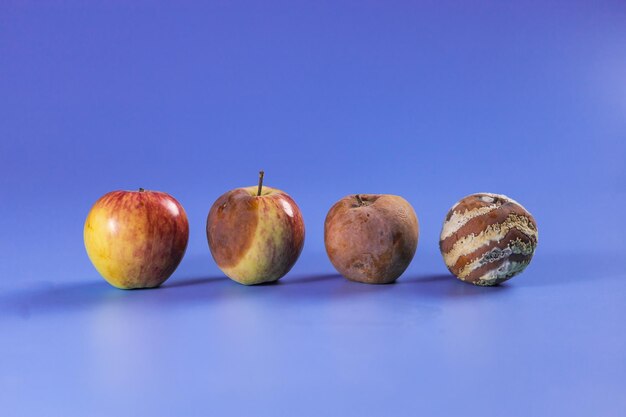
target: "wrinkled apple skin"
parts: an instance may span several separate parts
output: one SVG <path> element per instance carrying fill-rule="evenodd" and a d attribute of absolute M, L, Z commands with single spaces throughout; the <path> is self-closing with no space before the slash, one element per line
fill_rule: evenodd
<path fill-rule="evenodd" d="M 282 191 L 269 187 L 263 187 L 261 196 L 257 196 L 257 186 L 234 189 L 224 194 L 215 201 L 208 215 L 206 228 L 208 244 L 212 255 L 219 268 L 231 279 L 245 285 L 251 285 L 278 280 L 290 270 L 298 259 L 304 245 L 305 231 L 304 223 L 300 210 L 293 199 Z"/>
<path fill-rule="evenodd" d="M 419 229 L 417 217 L 411 205 L 402 197 L 391 195 L 361 194 L 344 197 L 329 210 L 325 221 L 324 238 L 327 253 L 332 264 L 342 275 L 350 280 L 373 284 L 382 284 L 394 282 L 406 269 L 412 260 L 417 248 Z"/>
<path fill-rule="evenodd" d="M 113 286 L 122 289 L 149 288 L 160 286 L 174 271 L 184 256 L 187 246 L 189 231 L 187 216 L 182 206 L 171 196 L 162 192 L 142 191 L 113 191 L 100 198 L 94 205 L 89 213 L 84 226 L 84 242 L 89 258 L 99 273 Z"/>

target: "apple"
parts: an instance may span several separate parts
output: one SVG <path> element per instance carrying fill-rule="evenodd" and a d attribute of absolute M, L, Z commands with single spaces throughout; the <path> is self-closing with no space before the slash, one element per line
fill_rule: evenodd
<path fill-rule="evenodd" d="M 178 201 L 165 192 L 149 191 L 140 188 L 138 191 L 113 191 L 101 197 L 90 210 L 84 226 L 84 241 L 89 258 L 99 273 L 113 286 L 122 289 L 149 288 L 158 287 L 174 272 L 184 255 L 188 243 L 189 229 L 186 213 Z"/>
<path fill-rule="evenodd" d="M 394 282 L 408 267 L 416 251 L 419 231 L 418 221 L 415 212 L 410 204 L 400 196 L 379 194 L 357 194 L 344 197 L 331 207 L 325 220 L 324 237 L 326 251 L 333 266 L 345 277 L 349 280 L 373 284 L 382 284 Z"/>
<path fill-rule="evenodd" d="M 269 187 L 263 187 L 263 171 L 260 171 L 258 186 L 239 188 L 227 192 L 218 198 L 211 208 L 207 218 L 206 230 L 208 243 L 212 255 L 219 268 L 232 280 L 245 285 L 251 285 L 275 281 L 284 276 L 296 262 L 303 248 L 305 233 L 304 222 L 299 208 L 293 199 L 283 191 Z"/>

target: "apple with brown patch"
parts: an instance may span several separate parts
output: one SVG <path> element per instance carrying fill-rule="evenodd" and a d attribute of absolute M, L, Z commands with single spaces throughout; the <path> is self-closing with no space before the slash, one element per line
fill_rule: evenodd
<path fill-rule="evenodd" d="M 261 171 L 258 185 L 231 190 L 218 198 L 213 205 L 208 215 L 206 229 L 208 242 L 211 253 L 219 268 L 232 280 L 245 285 L 250 285 L 276 281 L 285 275 L 294 265 L 302 251 L 305 235 L 304 222 L 299 208 L 293 199 L 283 191 L 269 187 L 263 187 L 263 171 Z"/>
<path fill-rule="evenodd" d="M 324 231 L 325 248 L 331 262 L 338 271 L 349 280 L 372 284 L 384 284 L 394 282 L 407 268 L 416 253 L 419 232 L 418 219 L 412 206 L 402 197 L 393 195 L 365 194 L 348 195 L 337 202 L 329 211 L 326 217 Z"/>
<path fill-rule="evenodd" d="M 145 190 L 140 188 L 139 191 L 113 191 L 103 196 L 94 204 L 87 217 L 84 227 L 84 242 L 89 258 L 99 273 L 112 285 L 120 289 L 150 288 L 159 286 L 173 273 L 182 259 L 186 250 L 189 232 L 187 216 L 179 202 L 167 193 Z"/>

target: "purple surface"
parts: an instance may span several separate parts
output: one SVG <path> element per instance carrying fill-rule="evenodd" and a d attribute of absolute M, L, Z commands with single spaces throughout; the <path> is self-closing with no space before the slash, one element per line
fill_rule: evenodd
<path fill-rule="evenodd" d="M 388 2 L 304 3 L 282 2 L 147 4 L 11 1 L 0 3 L 0 414 L 10 416 L 248 416 L 384 415 L 623 416 L 626 409 L 626 282 L 623 216 L 626 176 L 626 8 L 620 2 L 517 2 L 510 4 L 435 2 Z M 179 268 L 160 290 L 116 291 L 99 277 L 86 256 L 82 240 L 82 226 L 90 206 L 107 191 L 142 187 L 169 192 L 186 208 L 191 228 L 189 248 Z M 225 278 L 211 260 L 204 233 L 205 218 L 213 201 L 228 189 L 255 184 L 258 169 L 266 170 L 266 184 L 287 191 L 301 206 L 307 229 L 305 249 L 294 269 L 279 284 L 245 288 Z M 504 193 L 524 204 L 539 224 L 539 249 L 527 271 L 499 288 L 477 288 L 449 277 L 436 247 L 444 214 L 461 196 L 480 191 Z M 401 194 L 416 208 L 422 230 L 416 258 L 396 285 L 378 286 L 351 283 L 336 275 L 323 250 L 323 222 L 327 209 L 342 196 L 355 192 Z"/>

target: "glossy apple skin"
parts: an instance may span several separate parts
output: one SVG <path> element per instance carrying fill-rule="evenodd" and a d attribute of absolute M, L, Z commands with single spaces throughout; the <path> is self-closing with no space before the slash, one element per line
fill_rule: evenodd
<path fill-rule="evenodd" d="M 206 228 L 208 244 L 212 255 L 219 268 L 231 279 L 245 285 L 251 285 L 279 280 L 290 270 L 298 259 L 304 245 L 305 229 L 300 209 L 292 198 L 282 191 L 269 187 L 263 187 L 261 196 L 257 196 L 257 186 L 234 189 L 224 194 L 215 201 L 208 215 Z"/>
<path fill-rule="evenodd" d="M 417 217 L 411 205 L 401 197 L 392 195 L 360 194 L 346 196 L 335 204 L 328 212 L 325 222 L 324 236 L 326 251 L 333 266 L 347 279 L 370 284 L 384 284 L 394 282 L 406 269 L 412 260 L 417 248 L 419 229 Z"/>
<path fill-rule="evenodd" d="M 122 289 L 149 288 L 160 286 L 174 271 L 184 256 L 188 242 L 189 230 L 187 215 L 179 202 L 167 193 L 152 191 L 113 191 L 100 198 L 93 206 L 87 217 L 84 228 L 84 241 L 89 258 L 99 273 L 113 286 Z"/>

